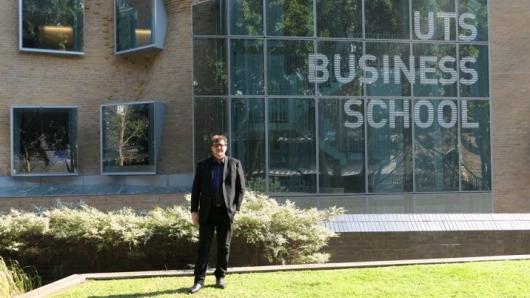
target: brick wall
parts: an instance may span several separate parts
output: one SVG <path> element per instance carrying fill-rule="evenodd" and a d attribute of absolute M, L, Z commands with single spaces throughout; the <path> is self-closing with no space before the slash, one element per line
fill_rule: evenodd
<path fill-rule="evenodd" d="M 530 230 L 520 231 L 472 231 L 428 232 L 371 232 L 341 233 L 338 237 L 331 240 L 325 251 L 331 254 L 330 262 L 342 262 L 409 259 L 443 258 L 478 256 L 530 254 Z"/>
<path fill-rule="evenodd" d="M 492 151 L 494 210 L 498 212 L 530 212 L 530 123 L 529 119 L 530 107 L 529 95 L 530 85 L 530 0 L 517 0 L 511 1 L 489 0 L 490 28 L 491 73 L 492 89 L 492 114 L 491 125 L 493 146 Z"/>

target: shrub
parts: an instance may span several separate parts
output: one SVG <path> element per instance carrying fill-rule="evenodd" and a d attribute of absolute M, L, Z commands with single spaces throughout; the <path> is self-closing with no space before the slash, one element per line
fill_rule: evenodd
<path fill-rule="evenodd" d="M 104 212 L 85 205 L 71 206 L 61 205 L 49 210 L 42 210 L 34 213 L 14 211 L 0 217 L 0 255 L 17 260 L 22 264 L 34 264 L 46 280 L 58 278 L 72 273 L 141 270 L 168 268 L 182 268 L 194 261 L 196 243 L 198 239 L 198 229 L 192 224 L 188 206 L 176 206 L 168 208 L 155 208 L 147 212 L 139 213 L 127 208 L 118 211 Z M 299 209 L 292 203 L 281 204 L 263 194 L 248 192 L 245 196 L 245 200 L 233 226 L 233 249 L 240 249 L 245 256 L 233 261 L 233 265 L 256 265 L 264 263 L 276 264 L 325 262 L 328 256 L 320 251 L 334 234 L 321 224 L 331 217 L 341 213 L 341 209 L 332 208 L 321 211 L 314 209 Z"/>
<path fill-rule="evenodd" d="M 332 217 L 343 213 L 343 209 L 333 207 L 325 210 L 309 209 L 298 209 L 294 203 L 288 201 L 284 204 L 280 204 L 275 200 L 263 194 L 250 192 L 245 195 L 244 206 L 236 218 L 233 232 L 234 238 L 255 247 L 260 255 L 264 257 L 271 263 L 291 264 L 296 263 L 311 263 L 324 262 L 329 259 L 329 255 L 320 253 L 321 249 L 327 244 L 329 238 L 336 235 L 325 227 L 321 224 Z"/>

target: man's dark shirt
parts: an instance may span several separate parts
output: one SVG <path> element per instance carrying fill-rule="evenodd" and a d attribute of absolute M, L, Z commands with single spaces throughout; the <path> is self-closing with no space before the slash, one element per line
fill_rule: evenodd
<path fill-rule="evenodd" d="M 222 185 L 224 166 L 224 159 L 222 162 L 218 162 L 214 159 L 212 170 L 212 190 L 211 190 L 214 197 L 213 204 L 215 206 L 224 206 L 224 200 L 222 192 Z"/>

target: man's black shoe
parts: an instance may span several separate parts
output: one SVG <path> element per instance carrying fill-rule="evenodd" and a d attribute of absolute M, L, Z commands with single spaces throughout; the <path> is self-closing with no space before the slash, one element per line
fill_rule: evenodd
<path fill-rule="evenodd" d="M 216 287 L 222 289 L 224 289 L 226 286 L 225 282 L 223 277 L 219 278 L 216 278 Z"/>
<path fill-rule="evenodd" d="M 197 292 L 201 289 L 202 289 L 203 285 L 204 284 L 199 283 L 195 283 L 191 289 L 189 291 L 190 294 L 193 294 Z"/>

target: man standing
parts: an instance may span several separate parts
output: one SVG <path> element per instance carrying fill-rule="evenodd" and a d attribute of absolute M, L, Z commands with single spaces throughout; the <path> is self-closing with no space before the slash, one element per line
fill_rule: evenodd
<path fill-rule="evenodd" d="M 207 269 L 209 252 L 215 229 L 217 238 L 217 261 L 215 273 L 216 279 L 216 287 L 225 288 L 224 278 L 227 271 L 231 237 L 231 227 L 236 211 L 239 211 L 243 199 L 245 188 L 245 184 L 243 171 L 240 161 L 225 155 L 227 148 L 227 138 L 223 135 L 214 135 L 211 139 L 211 146 L 212 156 L 198 163 L 196 169 L 193 185 L 191 200 L 191 212 L 193 224 L 199 224 L 199 235 L 198 254 L 194 271 L 195 279 L 193 287 L 190 289 L 190 293 L 196 293 L 203 287 Z"/>

